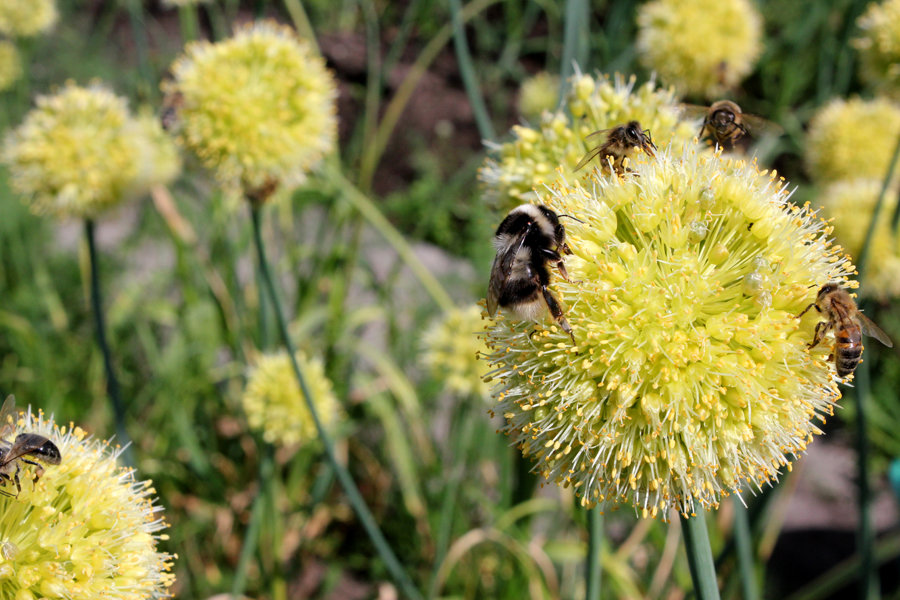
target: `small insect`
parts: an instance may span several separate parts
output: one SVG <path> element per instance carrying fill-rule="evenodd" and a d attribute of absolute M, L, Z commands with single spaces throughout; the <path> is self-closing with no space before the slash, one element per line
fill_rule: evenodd
<path fill-rule="evenodd" d="M 546 306 L 565 332 L 569 334 L 574 345 L 575 339 L 571 327 L 564 315 L 559 302 L 547 287 L 550 281 L 549 263 L 555 264 L 565 281 L 570 281 L 564 262 L 563 254 L 572 254 L 565 240 L 565 229 L 556 213 L 545 206 L 524 204 L 513 209 L 501 223 L 495 233 L 494 244 L 497 251 L 491 270 L 487 300 L 487 308 L 490 315 L 494 317 L 499 307 L 508 309 L 515 315 L 526 320 L 539 320 Z"/>
<path fill-rule="evenodd" d="M 595 158 L 599 156 L 602 164 L 607 168 L 609 157 L 613 159 L 613 168 L 617 174 L 622 174 L 624 167 L 624 159 L 632 154 L 635 149 L 639 148 L 649 155 L 654 157 L 656 148 L 650 136 L 649 130 L 644 130 L 638 121 L 632 120 L 626 124 L 607 129 L 594 132 L 588 135 L 587 139 L 606 133 L 608 138 L 602 145 L 596 147 L 587 153 L 575 167 L 576 172 L 582 168 Z"/>
<path fill-rule="evenodd" d="M 179 91 L 175 91 L 167 94 L 163 99 L 162 105 L 159 113 L 160 123 L 163 129 L 168 132 L 173 132 L 177 128 L 180 117 L 179 112 L 184 104 L 184 99 L 183 94 Z"/>
<path fill-rule="evenodd" d="M 835 283 L 828 283 L 819 290 L 815 301 L 805 308 L 797 317 L 798 319 L 812 307 L 826 316 L 827 320 L 819 322 L 816 326 L 814 340 L 808 347 L 811 349 L 821 342 L 829 330 L 835 329 L 835 342 L 834 351 L 828 360 L 834 359 L 837 374 L 842 377 L 853 373 L 861 359 L 863 333 L 876 339 L 888 347 L 894 346 L 887 334 L 861 312 L 848 292 Z"/>
<path fill-rule="evenodd" d="M 12 443 L 4 439 L 13 430 L 16 416 L 14 397 L 9 395 L 0 409 L 0 422 L 3 426 L 0 430 L 0 484 L 5 485 L 11 482 L 15 484 L 17 490 L 15 497 L 22 491 L 18 475 L 21 469 L 20 462 L 36 466 L 34 481 L 38 480 L 43 473 L 42 465 L 25 457 L 29 456 L 49 465 L 59 465 L 61 461 L 61 454 L 57 446 L 49 439 L 41 435 L 33 433 L 19 433 Z M 4 490 L 0 490 L 0 494 L 13 496 L 13 494 Z"/>
<path fill-rule="evenodd" d="M 738 104 L 729 100 L 718 100 L 710 106 L 682 105 L 682 109 L 685 114 L 692 117 L 698 117 L 703 116 L 703 122 L 698 136 L 701 140 L 705 137 L 711 141 L 727 149 L 733 148 L 736 142 L 745 136 L 756 135 L 763 133 L 780 134 L 782 130 L 778 125 L 761 117 L 743 112 Z"/>

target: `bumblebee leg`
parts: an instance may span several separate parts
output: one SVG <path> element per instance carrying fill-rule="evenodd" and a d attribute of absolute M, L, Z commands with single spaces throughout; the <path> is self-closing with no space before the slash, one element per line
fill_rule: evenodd
<path fill-rule="evenodd" d="M 547 248 L 542 248 L 541 251 L 550 261 L 554 263 L 565 281 L 571 283 L 580 283 L 580 281 L 572 281 L 569 276 L 566 268 L 563 256 L 558 251 Z M 571 254 L 571 251 L 566 244 L 560 247 L 566 253 Z"/>
<path fill-rule="evenodd" d="M 542 284 L 541 288 L 544 299 L 552 315 L 560 325 L 564 331 L 568 333 L 572 339 L 573 345 L 576 344 L 573 332 L 570 325 L 564 315 L 563 311 L 558 302 L 547 287 Z"/>

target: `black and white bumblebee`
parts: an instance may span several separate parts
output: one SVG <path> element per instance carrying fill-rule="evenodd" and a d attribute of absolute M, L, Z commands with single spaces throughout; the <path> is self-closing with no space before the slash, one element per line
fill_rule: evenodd
<path fill-rule="evenodd" d="M 571 327 L 564 315 L 559 302 L 547 287 L 550 281 L 549 263 L 554 263 L 565 281 L 570 281 L 564 262 L 563 254 L 572 254 L 565 241 L 565 229 L 556 213 L 545 206 L 524 204 L 513 209 L 499 226 L 493 242 L 497 252 L 492 266 L 487 299 L 487 310 L 493 318 L 499 307 L 507 309 L 519 318 L 538 321 L 543 315 L 545 305 L 565 332 L 575 341 Z"/>

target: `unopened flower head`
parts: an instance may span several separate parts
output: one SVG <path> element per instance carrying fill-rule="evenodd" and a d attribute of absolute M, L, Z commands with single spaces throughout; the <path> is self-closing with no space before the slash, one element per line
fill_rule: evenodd
<path fill-rule="evenodd" d="M 45 32 L 54 26 L 58 19 L 58 13 L 55 0 L 3 0 L 0 4 L 0 33 L 12 37 L 30 37 Z"/>
<path fill-rule="evenodd" d="M 9 88 L 22 77 L 23 71 L 20 55 L 15 45 L 11 42 L 3 40 L 0 43 L 0 92 Z"/>
<path fill-rule="evenodd" d="M 164 83 L 163 89 L 170 98 L 177 98 L 178 123 L 176 129 L 179 141 L 196 154 L 228 190 L 241 192 L 256 200 L 264 200 L 278 188 L 293 188 L 304 180 L 308 171 L 334 148 L 337 129 L 335 101 L 336 85 L 323 60 L 309 44 L 296 36 L 292 30 L 270 21 L 262 21 L 238 29 L 232 38 L 217 43 L 199 42 L 188 44 L 184 55 L 172 65 L 173 80 Z"/>
<path fill-rule="evenodd" d="M 750 0 L 655 0 L 645 4 L 639 9 L 637 47 L 639 55 L 644 65 L 658 74 L 664 83 L 675 86 L 680 93 L 696 95 L 712 98 L 737 85 L 753 68 L 761 52 L 762 19 Z"/>
<path fill-rule="evenodd" d="M 806 165 L 811 177 L 820 182 L 859 178 L 885 178 L 896 142 L 900 133 L 900 106 L 885 98 L 867 100 L 853 98 L 848 100 L 834 99 L 818 111 L 810 122 L 807 138 Z"/>
<path fill-rule="evenodd" d="M 49 417 L 29 413 L 19 418 L 15 432 L 7 437 L 11 442 L 19 432 L 35 433 L 49 438 L 60 450 L 61 464 L 44 467 L 42 476 L 33 482 L 35 467 L 23 463 L 19 476 L 22 488 L 17 498 L 14 484 L 6 484 L 3 491 L 14 495 L 0 495 L 0 595 L 11 599 L 56 598 L 106 598 L 120 600 L 139 600 L 170 597 L 172 556 L 158 550 L 159 541 L 168 538 L 160 532 L 166 527 L 150 481 L 137 481 L 133 470 L 117 464 L 118 450 L 103 442 L 91 439 L 78 427 L 57 427 Z"/>
<path fill-rule="evenodd" d="M 856 179 L 831 183 L 819 197 L 825 216 L 831 217 L 830 222 L 834 229 L 835 240 L 845 248 L 851 256 L 860 256 L 882 185 L 881 181 L 874 179 Z M 865 283 L 860 292 L 866 295 L 884 298 L 900 296 L 900 238 L 892 233 L 891 221 L 897 202 L 897 189 L 888 189 L 870 244 Z"/>
<path fill-rule="evenodd" d="M 474 305 L 464 309 L 457 308 L 445 315 L 429 329 L 424 338 L 424 360 L 435 378 L 441 380 L 449 391 L 462 395 L 483 398 L 489 397 L 489 385 L 482 380 L 489 369 L 485 361 L 478 359 L 488 351 L 483 339 L 476 334 L 483 329 L 481 309 Z"/>
<path fill-rule="evenodd" d="M 56 94 L 37 97 L 36 107 L 27 115 L 22 124 L 7 136 L 1 156 L 9 169 L 12 189 L 27 201 L 35 213 L 92 218 L 126 199 L 145 192 L 152 182 L 146 162 L 153 153 L 147 149 L 162 142 L 146 139 L 147 128 L 136 122 L 129 112 L 125 100 L 99 84 L 81 88 L 70 81 Z"/>
<path fill-rule="evenodd" d="M 548 319 L 540 323 L 518 321 L 501 310 L 495 325 L 487 331 L 497 412 L 507 420 L 505 430 L 545 478 L 573 487 L 586 505 L 628 503 L 647 516 L 665 515 L 671 506 L 684 513 L 717 505 L 723 495 L 771 482 L 820 431 L 814 420 L 831 414 L 839 393 L 825 343 L 808 351 L 816 320 L 795 318 L 825 282 L 845 282 L 853 267 L 828 243 L 826 224 L 807 208 L 790 204 L 783 182 L 749 164 L 690 147 L 677 151 L 670 147 L 653 157 L 639 157 L 623 177 L 599 174 L 591 185 L 558 185 L 539 199 L 552 210 L 577 218 L 564 221 L 572 254 L 565 259 L 571 284 L 555 276 L 552 287 L 565 309 L 576 343 Z"/>
<path fill-rule="evenodd" d="M 698 124 L 679 120 L 679 110 L 672 91 L 658 88 L 652 81 L 637 87 L 634 76 L 626 80 L 618 75 L 612 80 L 576 74 L 566 101 L 571 118 L 563 111 L 545 112 L 538 127 L 515 126 L 511 129 L 515 139 L 496 147 L 479 171 L 486 199 L 502 210 L 508 210 L 524 201 L 531 201 L 543 187 L 563 177 L 574 178 L 591 170 L 588 166 L 574 174 L 573 169 L 594 146 L 603 143 L 603 139 L 585 139 L 592 133 L 637 120 L 645 130 L 649 130 L 656 145 L 660 148 L 670 144 L 677 148 L 692 141 L 699 129 Z"/>
<path fill-rule="evenodd" d="M 852 41 L 859 51 L 862 76 L 880 90 L 896 98 L 900 96 L 900 0 L 886 0 L 881 3 L 871 3 L 864 14 L 858 19 L 857 24 L 861 32 L 861 36 Z"/>
<path fill-rule="evenodd" d="M 318 438 L 314 422 L 301 391 L 290 361 L 289 355 L 285 352 L 258 356 L 250 374 L 242 398 L 242 403 L 251 428 L 262 432 L 264 439 L 271 443 L 286 446 L 307 443 Z M 302 352 L 298 352 L 296 357 L 320 419 L 326 429 L 332 428 L 340 416 L 340 406 L 333 392 L 332 384 L 325 375 L 323 364 L 320 360 L 307 358 Z"/>
<path fill-rule="evenodd" d="M 520 115 L 529 121 L 539 120 L 544 111 L 552 111 L 556 109 L 560 88 L 560 76 L 546 71 L 542 71 L 523 81 L 521 85 L 517 104 Z"/>

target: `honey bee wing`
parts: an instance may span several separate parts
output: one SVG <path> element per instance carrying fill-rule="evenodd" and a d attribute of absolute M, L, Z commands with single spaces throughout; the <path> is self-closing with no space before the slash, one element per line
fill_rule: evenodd
<path fill-rule="evenodd" d="M 490 276 L 487 300 L 487 307 L 489 315 L 493 317 L 496 313 L 500 297 L 505 289 L 510 277 L 515 259 L 525 240 L 528 229 L 518 234 L 512 239 L 501 239 L 497 241 L 498 251 L 493 263 Z"/>
<path fill-rule="evenodd" d="M 743 112 L 741 116 L 744 124 L 751 134 L 757 137 L 761 135 L 765 135 L 778 136 L 782 135 L 784 131 L 782 127 L 773 122 L 761 117 Z"/>
<path fill-rule="evenodd" d="M 15 427 L 15 423 L 17 416 L 17 412 L 15 406 L 15 398 L 13 395 L 9 395 L 5 400 L 0 411 L 0 441 L 6 441 L 2 439 L 14 431 Z"/>
<path fill-rule="evenodd" d="M 604 144 L 594 148 L 585 155 L 574 168 L 573 171 L 577 171 L 581 169 L 589 163 L 595 158 L 606 148 L 606 144 Z"/>
<path fill-rule="evenodd" d="M 872 337 L 880 342 L 889 348 L 893 347 L 893 344 L 889 337 L 881 328 L 862 313 L 857 311 L 856 319 L 863 333 L 868 336 Z"/>
<path fill-rule="evenodd" d="M 584 139 L 586 140 L 597 137 L 597 136 L 606 134 L 616 128 L 607 128 L 605 129 L 597 130 L 587 135 Z"/>

